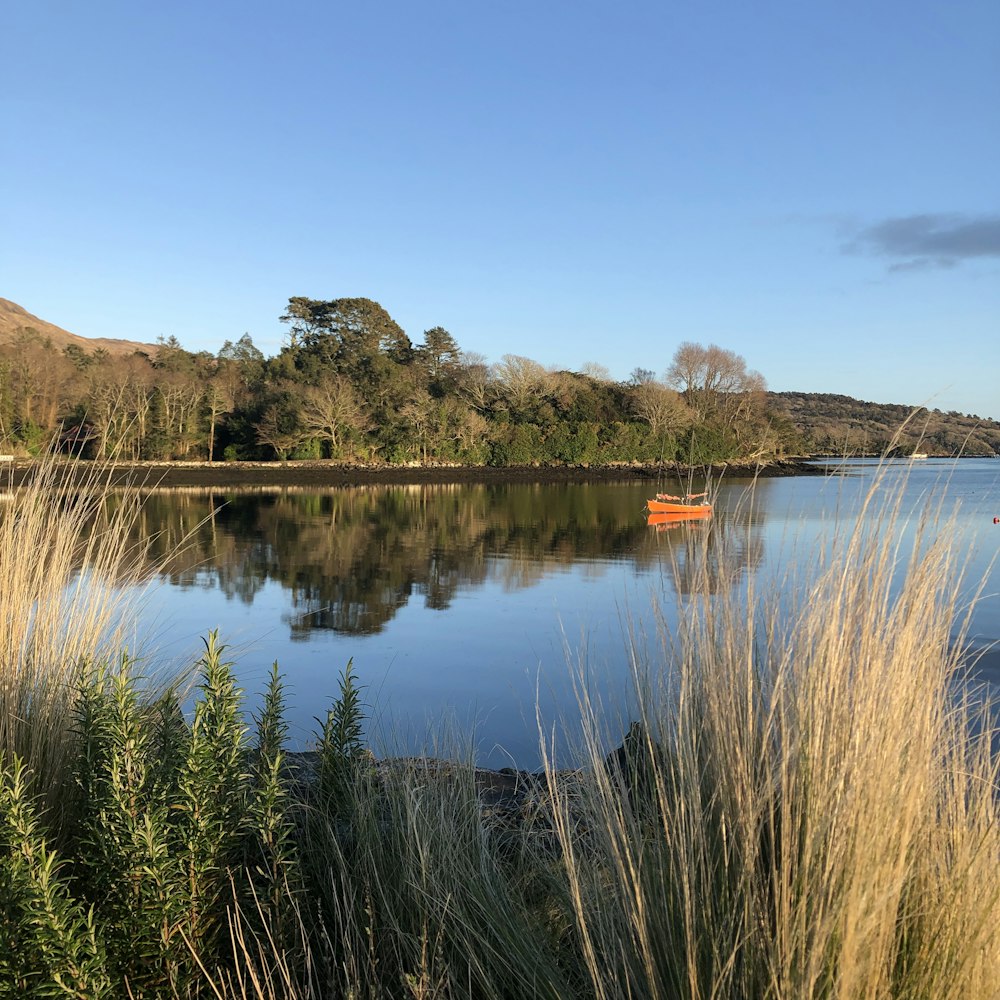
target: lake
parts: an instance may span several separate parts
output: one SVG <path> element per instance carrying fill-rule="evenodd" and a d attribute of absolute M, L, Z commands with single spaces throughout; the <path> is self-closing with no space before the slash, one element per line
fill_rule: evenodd
<path fill-rule="evenodd" d="M 853 524 L 879 463 L 863 460 L 836 464 L 836 475 L 758 480 L 756 484 L 724 477 L 713 486 L 716 507 L 712 521 L 648 526 L 642 506 L 655 489 L 677 492 L 677 482 L 538 485 L 435 485 L 242 492 L 179 490 L 150 493 L 141 522 L 166 570 L 152 575 L 144 602 L 142 629 L 155 656 L 180 665 L 198 657 L 201 637 L 216 627 L 226 641 L 251 708 L 275 659 L 287 681 L 292 744 L 303 747 L 337 691 L 338 674 L 351 658 L 371 711 L 369 733 L 377 749 L 400 753 L 425 749 L 429 732 L 450 732 L 486 765 L 532 767 L 538 764 L 536 710 L 546 728 L 574 710 L 574 678 L 585 672 L 593 691 L 628 715 L 629 636 L 656 661 L 656 629 L 682 615 L 695 579 L 705 571 L 715 594 L 740 587 L 751 573 L 763 584 L 796 586 L 786 580 L 813 563 L 816 551 Z M 948 529 L 966 566 L 967 594 L 985 577 L 988 582 L 972 613 L 970 638 L 981 649 L 1000 638 L 1000 600 L 994 563 L 1000 540 L 1000 460 L 934 460 L 889 463 L 885 484 L 901 488 L 901 517 L 894 529 L 906 540 L 924 511 L 938 503 L 955 518 Z M 978 675 L 1000 687 L 995 658 L 987 656 Z M 860 516 L 877 518 L 881 500 Z"/>

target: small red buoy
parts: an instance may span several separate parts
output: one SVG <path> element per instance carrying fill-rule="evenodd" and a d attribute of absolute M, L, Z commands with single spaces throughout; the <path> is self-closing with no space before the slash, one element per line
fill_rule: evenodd
<path fill-rule="evenodd" d="M 996 524 L 1000 524 L 1000 517 L 994 517 L 993 519 L 993 523 Z"/>

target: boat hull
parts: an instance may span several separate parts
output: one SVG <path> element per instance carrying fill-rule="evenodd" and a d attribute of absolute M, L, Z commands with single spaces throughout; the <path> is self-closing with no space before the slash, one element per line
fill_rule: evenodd
<path fill-rule="evenodd" d="M 675 502 L 651 499 L 647 501 L 646 508 L 650 514 L 659 513 L 681 514 L 691 517 L 702 517 L 709 516 L 712 512 L 712 506 L 708 504 L 686 504 Z"/>

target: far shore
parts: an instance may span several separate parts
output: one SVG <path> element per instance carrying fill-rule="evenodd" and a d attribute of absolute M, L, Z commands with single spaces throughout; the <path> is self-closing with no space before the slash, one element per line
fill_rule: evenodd
<path fill-rule="evenodd" d="M 730 463 L 709 467 L 690 468 L 677 463 L 651 465 L 545 466 L 494 467 L 433 464 L 394 465 L 354 464 L 328 461 L 248 462 L 166 462 L 106 463 L 66 460 L 65 473 L 82 481 L 97 473 L 101 482 L 116 486 L 233 488 L 240 487 L 339 487 L 343 486 L 472 483 L 564 483 L 704 480 L 737 479 L 824 474 L 824 469 L 801 458 L 761 463 Z M 0 486 L 5 478 L 8 484 L 17 487 L 30 479 L 39 461 L 23 459 L 11 462 L 6 470 L 0 470 Z"/>

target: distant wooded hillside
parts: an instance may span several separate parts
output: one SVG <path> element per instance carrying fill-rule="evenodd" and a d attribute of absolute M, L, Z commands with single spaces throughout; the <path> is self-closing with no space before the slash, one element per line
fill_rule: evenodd
<path fill-rule="evenodd" d="M 784 392 L 768 393 L 774 409 L 784 411 L 801 436 L 804 450 L 813 454 L 881 454 L 894 447 L 900 453 L 924 452 L 931 456 L 992 456 L 1000 453 L 1000 422 L 970 414 L 896 404 L 882 404 L 863 401 L 842 395 L 821 393 Z"/>

